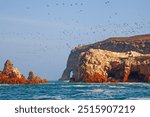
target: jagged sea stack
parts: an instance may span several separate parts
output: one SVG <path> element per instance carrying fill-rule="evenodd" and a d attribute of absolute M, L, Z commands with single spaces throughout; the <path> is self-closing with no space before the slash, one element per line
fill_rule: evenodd
<path fill-rule="evenodd" d="M 3 73 L 8 75 L 12 73 L 13 69 L 13 65 L 12 61 L 8 59 L 5 63 L 4 65 L 3 72 Z"/>
<path fill-rule="evenodd" d="M 45 79 L 42 79 L 39 77 L 38 76 L 34 77 L 34 73 L 32 72 L 33 71 L 29 72 L 29 76 L 28 79 L 22 74 L 21 73 L 18 68 L 14 67 L 13 68 L 13 64 L 11 60 L 7 60 L 4 65 L 3 71 L 0 72 L 0 84 L 43 84 L 49 82 Z"/>
<path fill-rule="evenodd" d="M 33 71 L 30 71 L 29 73 L 28 80 L 31 80 L 35 78 Z"/>

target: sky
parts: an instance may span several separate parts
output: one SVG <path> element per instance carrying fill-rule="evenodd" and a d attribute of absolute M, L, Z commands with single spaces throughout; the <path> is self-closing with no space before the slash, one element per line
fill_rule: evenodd
<path fill-rule="evenodd" d="M 0 0 L 0 68 L 2 71 L 5 61 L 10 58 L 13 62 L 15 67 L 18 67 L 21 72 L 27 77 L 30 70 L 34 71 L 35 75 L 41 76 L 42 78 L 46 78 L 49 80 L 58 80 L 61 76 L 66 66 L 67 60 L 70 53 L 71 49 L 78 45 L 84 45 L 92 43 L 106 39 L 110 37 L 119 37 L 146 34 L 150 34 L 150 15 L 149 11 L 150 5 L 150 0 Z"/>

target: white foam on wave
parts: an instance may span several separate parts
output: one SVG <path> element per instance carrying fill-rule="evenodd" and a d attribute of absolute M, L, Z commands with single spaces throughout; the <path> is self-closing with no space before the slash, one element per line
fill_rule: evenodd
<path fill-rule="evenodd" d="M 136 85 L 149 85 L 150 87 L 150 84 L 146 83 L 138 82 L 121 82 L 117 84 L 123 84 Z"/>
<path fill-rule="evenodd" d="M 64 86 L 60 86 L 63 88 L 67 88 L 72 87 L 70 85 L 66 85 Z"/>
<path fill-rule="evenodd" d="M 109 86 L 109 88 L 124 88 L 126 87 L 120 86 Z"/>
<path fill-rule="evenodd" d="M 61 99 L 61 96 L 50 96 L 44 95 L 42 96 L 33 96 L 33 99 L 38 99 L 36 100 L 41 99 Z"/>
<path fill-rule="evenodd" d="M 122 90 L 106 90 L 102 93 L 108 96 L 117 95 L 117 94 L 122 92 Z"/>
<path fill-rule="evenodd" d="M 128 98 L 128 100 L 150 100 L 150 98 L 146 98 L 142 97 L 144 98 Z"/>
<path fill-rule="evenodd" d="M 103 92 L 105 90 L 99 89 L 93 89 L 95 90 L 90 90 L 90 91 L 95 93 L 98 92 Z"/>
<path fill-rule="evenodd" d="M 88 87 L 85 85 L 70 85 L 73 87 Z"/>
<path fill-rule="evenodd" d="M 0 84 L 0 86 L 10 86 L 14 84 L 12 84 Z"/>
<path fill-rule="evenodd" d="M 50 96 L 45 96 L 47 95 L 43 96 L 33 96 L 33 99 L 41 99 L 46 98 L 50 98 Z"/>

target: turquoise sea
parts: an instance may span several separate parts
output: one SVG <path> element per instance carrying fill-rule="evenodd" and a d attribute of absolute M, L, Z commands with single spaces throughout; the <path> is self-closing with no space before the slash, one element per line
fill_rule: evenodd
<path fill-rule="evenodd" d="M 118 100 L 137 99 L 150 99 L 150 84 L 142 83 L 118 83 L 114 84 L 100 83 L 76 83 L 64 82 L 52 81 L 54 82 L 50 82 L 47 84 L 25 85 L 16 85 L 4 84 L 0 84 L 0 100 Z"/>

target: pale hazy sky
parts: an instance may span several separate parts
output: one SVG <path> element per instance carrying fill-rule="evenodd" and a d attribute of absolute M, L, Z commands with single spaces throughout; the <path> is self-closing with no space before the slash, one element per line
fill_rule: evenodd
<path fill-rule="evenodd" d="M 49 80 L 55 80 L 59 79 L 66 65 L 67 59 L 72 48 L 79 44 L 87 44 L 106 39 L 106 38 L 116 36 L 129 36 L 139 34 L 145 34 L 150 33 L 150 0 L 0 0 L 0 69 L 2 69 L 5 61 L 8 58 L 13 60 L 15 66 L 17 66 L 23 74 L 27 75 L 30 70 L 33 70 L 38 76 L 45 77 Z"/>

